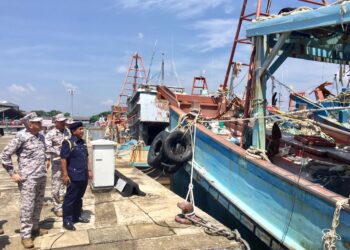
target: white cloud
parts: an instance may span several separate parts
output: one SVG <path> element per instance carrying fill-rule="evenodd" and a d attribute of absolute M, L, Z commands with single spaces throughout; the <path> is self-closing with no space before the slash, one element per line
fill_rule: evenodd
<path fill-rule="evenodd" d="M 234 7 L 237 7 L 232 4 L 227 4 L 224 8 L 225 13 L 228 14 L 232 14 L 236 8 Z"/>
<path fill-rule="evenodd" d="M 235 29 L 237 21 L 230 19 L 211 19 L 205 20 L 198 21 L 193 25 L 193 29 L 200 31 L 199 35 L 196 35 L 200 41 L 196 43 L 191 45 L 190 48 L 198 49 L 202 52 L 209 51 L 218 48 L 222 48 L 232 43 L 235 33 Z"/>
<path fill-rule="evenodd" d="M 38 44 L 38 45 L 29 46 L 15 47 L 5 50 L 4 53 L 10 55 L 15 55 L 15 56 L 20 54 L 38 52 L 47 51 L 56 49 L 54 46 L 50 45 L 42 44 Z"/>
<path fill-rule="evenodd" d="M 34 91 L 36 90 L 34 86 L 32 84 L 28 83 L 27 82 L 26 87 L 29 89 L 27 90 Z"/>
<path fill-rule="evenodd" d="M 138 35 L 138 37 L 142 40 L 144 37 L 143 33 L 139 32 Z"/>
<path fill-rule="evenodd" d="M 114 102 L 113 100 L 109 98 L 110 99 L 105 100 L 101 102 L 101 105 L 110 107 L 111 106 L 115 103 Z"/>
<path fill-rule="evenodd" d="M 125 66 L 118 66 L 116 70 L 117 73 L 120 74 L 125 74 L 127 71 L 127 67 Z"/>
<path fill-rule="evenodd" d="M 63 80 L 62 83 L 62 84 L 67 90 L 70 89 L 77 90 L 78 88 L 78 87 L 74 85 Z"/>
<path fill-rule="evenodd" d="M 36 90 L 34 86 L 32 84 L 28 83 L 23 85 L 17 84 L 12 84 L 6 88 L 10 91 L 10 92 L 14 94 L 19 95 L 27 94 L 31 92 L 35 92 Z"/>
<path fill-rule="evenodd" d="M 121 7 L 125 9 L 133 9 L 152 10 L 156 8 L 165 11 L 169 12 L 173 12 L 177 14 L 177 16 L 184 17 L 189 17 L 195 15 L 201 14 L 208 10 L 221 6 L 225 7 L 233 4 L 233 0 L 208 0 L 204 1 L 200 0 L 115 0 L 115 8 Z"/>

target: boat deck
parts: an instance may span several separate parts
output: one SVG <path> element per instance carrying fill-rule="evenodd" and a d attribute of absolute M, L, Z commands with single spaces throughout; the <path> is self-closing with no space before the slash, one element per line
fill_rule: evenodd
<path fill-rule="evenodd" d="M 36 238 L 34 242 L 37 249 L 153 249 L 236 249 L 240 244 L 220 236 L 209 236 L 200 227 L 177 224 L 174 220 L 176 214 L 181 213 L 175 203 L 184 200 L 137 169 L 124 167 L 118 169 L 119 171 L 139 184 L 141 190 L 148 194 L 144 197 L 139 196 L 123 197 L 116 191 L 92 193 L 89 187 L 84 198 L 83 215 L 91 220 L 89 224 L 76 224 L 77 231 L 67 231 L 62 229 L 62 218 L 55 217 L 51 210 L 52 206 L 50 198 L 51 189 L 49 177 L 45 195 L 45 204 L 41 216 L 41 227 L 49 229 L 49 234 Z M 9 177 L 3 168 L 0 168 L 0 223 L 5 231 L 5 235 L 0 235 L 0 249 L 22 249 L 19 233 L 19 194 L 17 186 Z M 220 228 L 224 226 L 197 208 L 196 213 Z M 10 136 L 0 137 L 0 151 L 6 145 Z"/>

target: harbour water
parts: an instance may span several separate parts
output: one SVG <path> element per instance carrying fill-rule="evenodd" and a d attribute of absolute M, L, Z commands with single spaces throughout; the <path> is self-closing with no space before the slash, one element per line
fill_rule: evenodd
<path fill-rule="evenodd" d="M 104 137 L 104 133 L 105 133 L 104 129 L 98 128 L 90 128 L 86 129 L 88 130 L 88 136 L 89 136 L 91 140 L 96 140 L 105 138 Z"/>

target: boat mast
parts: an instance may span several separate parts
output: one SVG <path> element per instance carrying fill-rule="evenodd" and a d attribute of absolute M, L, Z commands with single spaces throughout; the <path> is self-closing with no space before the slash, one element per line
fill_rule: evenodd
<path fill-rule="evenodd" d="M 162 57 L 161 72 L 161 84 L 159 85 L 164 85 L 164 53 L 162 53 Z"/>
<path fill-rule="evenodd" d="M 138 67 L 139 69 L 138 64 L 138 55 L 136 52 L 135 59 L 134 72 L 133 91 L 133 95 L 136 92 L 137 88 L 137 83 Z"/>
<path fill-rule="evenodd" d="M 241 30 L 243 22 L 244 21 L 252 22 L 251 21 L 262 16 L 269 16 L 271 3 L 271 0 L 267 0 L 266 5 L 265 12 L 262 11 L 263 0 L 258 0 L 257 3 L 255 12 L 247 13 L 247 8 L 248 0 L 243 0 L 243 2 L 239 20 L 237 27 L 235 36 L 229 60 L 223 85 L 223 91 L 226 91 L 228 86 L 228 80 L 235 62 L 235 57 L 236 51 L 238 44 L 248 45 L 252 46 L 252 42 L 246 37 L 241 37 Z M 248 67 L 248 79 L 245 98 L 245 104 L 246 102 L 244 113 L 245 118 L 249 117 L 249 112 L 251 91 L 252 75 L 253 73 L 255 49 L 253 45 L 249 61 L 250 62 L 243 62 L 242 65 Z M 248 1 L 252 3 L 249 5 L 253 5 L 253 3 L 257 1 Z"/>
<path fill-rule="evenodd" d="M 142 57 L 136 52 L 133 56 L 130 62 L 127 73 L 126 74 L 123 86 L 122 86 L 116 106 L 121 107 L 126 107 L 127 105 L 127 98 L 132 96 L 136 91 L 139 85 L 141 84 L 145 84 L 147 79 L 144 65 Z"/>
<path fill-rule="evenodd" d="M 156 39 L 154 46 L 152 54 L 150 63 L 148 71 L 146 78 L 146 83 L 148 86 L 150 79 L 151 69 L 154 58 L 156 52 L 157 44 L 158 41 Z"/>

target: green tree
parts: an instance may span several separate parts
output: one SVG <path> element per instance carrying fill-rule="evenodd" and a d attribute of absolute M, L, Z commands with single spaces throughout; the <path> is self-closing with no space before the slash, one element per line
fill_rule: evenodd
<path fill-rule="evenodd" d="M 99 120 L 99 116 L 97 115 L 93 115 L 92 117 L 91 115 L 90 122 L 90 123 L 94 123 Z"/>
<path fill-rule="evenodd" d="M 35 112 L 38 116 L 43 117 L 47 116 L 47 112 L 42 110 L 34 110 L 30 112 Z"/>
<path fill-rule="evenodd" d="M 56 110 L 52 110 L 48 112 L 47 111 L 47 115 L 50 117 L 57 116 L 55 115 L 59 114 L 63 112 Z"/>
<path fill-rule="evenodd" d="M 52 110 L 47 112 L 43 110 L 34 110 L 30 112 L 35 112 L 38 116 L 43 117 L 53 117 L 57 115 L 58 114 L 62 113 L 61 111 L 57 110 Z M 66 116 L 67 116 L 71 115 L 68 113 L 63 114 Z"/>
<path fill-rule="evenodd" d="M 111 111 L 105 111 L 103 112 L 102 112 L 98 114 L 91 116 L 90 121 L 90 123 L 94 123 L 99 120 L 100 117 L 106 117 L 109 113 L 110 115 Z"/>

